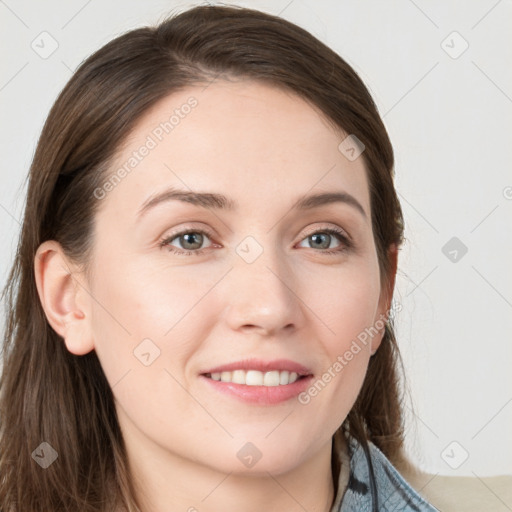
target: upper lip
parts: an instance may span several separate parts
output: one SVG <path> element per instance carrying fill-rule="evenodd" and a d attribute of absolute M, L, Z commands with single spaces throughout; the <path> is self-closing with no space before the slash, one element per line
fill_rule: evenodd
<path fill-rule="evenodd" d="M 239 361 L 222 365 L 211 368 L 201 373 L 204 374 L 219 373 L 227 371 L 242 370 L 255 370 L 263 372 L 276 371 L 284 371 L 295 372 L 300 375 L 310 375 L 311 371 L 306 367 L 292 360 L 282 359 L 267 361 L 255 359 L 246 359 Z"/>

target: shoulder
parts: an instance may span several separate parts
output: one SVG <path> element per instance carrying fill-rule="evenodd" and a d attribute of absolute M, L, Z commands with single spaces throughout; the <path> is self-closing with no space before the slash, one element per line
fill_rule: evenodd
<path fill-rule="evenodd" d="M 369 442 L 367 450 L 353 438 L 348 438 L 348 445 L 350 460 L 350 474 L 349 481 L 338 512 L 386 511 L 415 512 L 434 512 L 439 511 L 409 484 L 375 444 Z"/>

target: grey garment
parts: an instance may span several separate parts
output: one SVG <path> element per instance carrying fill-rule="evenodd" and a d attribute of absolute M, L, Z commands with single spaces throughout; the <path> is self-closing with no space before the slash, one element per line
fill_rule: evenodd
<path fill-rule="evenodd" d="M 438 512 L 437 508 L 427 502 L 401 475 L 376 445 L 371 442 L 368 443 L 369 453 L 366 453 L 365 449 L 356 439 L 348 437 L 348 446 L 350 461 L 350 473 L 348 485 L 341 500 L 337 499 L 331 512 Z M 372 467 L 375 478 L 371 479 Z M 343 493 L 343 489 L 339 489 L 338 493 Z"/>

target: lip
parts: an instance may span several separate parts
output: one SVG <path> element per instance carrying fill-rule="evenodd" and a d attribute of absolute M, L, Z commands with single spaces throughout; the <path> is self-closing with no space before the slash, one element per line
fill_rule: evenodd
<path fill-rule="evenodd" d="M 245 403 L 261 405 L 272 405 L 282 403 L 295 397 L 308 388 L 313 377 L 312 372 L 306 367 L 294 361 L 286 359 L 279 359 L 268 361 L 256 359 L 248 359 L 210 368 L 200 374 L 200 379 L 210 386 L 215 391 L 226 394 Z M 206 375 L 214 373 L 220 373 L 224 371 L 233 371 L 236 370 L 255 370 L 263 372 L 276 371 L 285 371 L 294 372 L 299 375 L 299 379 L 290 384 L 275 386 L 251 386 L 213 380 Z"/>
<path fill-rule="evenodd" d="M 291 399 L 297 396 L 308 388 L 314 376 L 310 374 L 311 375 L 303 376 L 293 383 L 285 385 L 273 386 L 251 386 L 219 381 L 214 380 L 204 375 L 200 375 L 200 379 L 210 386 L 216 391 L 226 394 L 245 403 L 261 405 L 273 405 L 281 403 Z"/>
<path fill-rule="evenodd" d="M 219 373 L 224 371 L 245 370 L 255 370 L 263 372 L 276 371 L 274 370 L 283 371 L 295 372 L 300 376 L 307 376 L 313 373 L 306 367 L 294 361 L 286 359 L 279 359 L 270 361 L 266 361 L 257 359 L 246 359 L 244 360 L 235 362 L 211 368 L 201 372 L 201 375 L 215 373 Z"/>

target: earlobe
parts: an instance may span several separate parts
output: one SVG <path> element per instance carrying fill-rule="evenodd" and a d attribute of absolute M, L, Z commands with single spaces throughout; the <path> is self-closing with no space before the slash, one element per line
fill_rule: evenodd
<path fill-rule="evenodd" d="M 34 268 L 36 284 L 41 304 L 50 325 L 64 340 L 67 348 L 72 354 L 83 355 L 93 350 L 94 346 L 90 322 L 89 298 L 73 273 L 74 268 L 65 255 L 63 250 L 58 242 L 51 240 L 43 243 L 39 246 L 34 259 Z"/>

